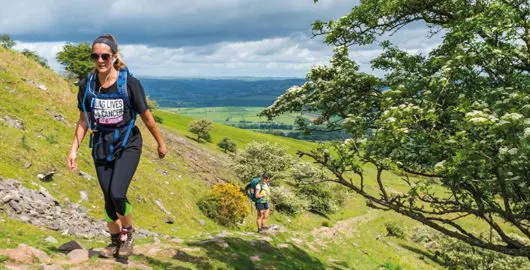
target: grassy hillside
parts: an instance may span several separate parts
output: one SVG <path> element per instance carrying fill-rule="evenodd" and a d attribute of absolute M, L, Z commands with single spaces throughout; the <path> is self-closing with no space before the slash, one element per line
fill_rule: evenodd
<path fill-rule="evenodd" d="M 224 136 L 230 137 L 241 148 L 255 140 L 264 140 L 284 144 L 293 155 L 297 150 L 308 150 L 313 147 L 312 143 L 258 133 L 215 123 L 212 133 L 214 144 L 199 144 L 193 140 L 194 136 L 186 130 L 191 118 L 159 110 L 156 114 L 163 118 L 162 131 L 170 150 L 164 160 L 157 159 L 155 142 L 143 125 L 139 123 L 144 139 L 144 152 L 128 196 L 134 207 L 135 224 L 139 227 L 183 239 L 183 242 L 176 243 L 163 241 L 167 250 L 188 250 L 173 256 L 141 254 L 132 259 L 160 269 L 184 267 L 204 269 L 227 268 L 245 269 L 275 267 L 279 269 L 319 268 L 350 269 L 374 269 L 386 263 L 409 269 L 439 268 L 420 247 L 411 241 L 385 237 L 384 223 L 392 219 L 412 230 L 418 224 L 394 214 L 368 209 L 362 199 L 352 195 L 343 209 L 328 217 L 307 213 L 295 218 L 273 213 L 272 222 L 286 227 L 287 231 L 268 238 L 255 234 L 253 220 L 255 211 L 241 228 L 229 229 L 215 224 L 199 211 L 196 202 L 213 184 L 224 181 L 237 181 L 229 156 L 221 152 L 215 144 Z M 87 208 L 90 216 L 103 220 L 103 197 L 96 179 L 88 180 L 66 168 L 66 160 L 78 115 L 76 98 L 77 90 L 52 71 L 41 67 L 15 52 L 0 48 L 0 116 L 23 121 L 24 129 L 15 128 L 6 121 L 0 121 L 0 177 L 19 179 L 27 188 L 35 188 L 34 182 L 42 185 L 61 203 L 67 201 L 78 202 Z M 22 242 L 41 248 L 51 254 L 55 253 L 54 246 L 42 241 L 48 234 L 56 237 L 60 242 L 76 238 L 9 219 L 3 212 L 0 216 L 0 248 L 13 247 Z M 78 161 L 80 170 L 96 176 L 85 140 L 80 150 Z M 36 175 L 52 168 L 57 170 L 51 182 L 40 182 Z M 162 221 L 167 217 L 155 204 L 155 200 L 162 202 L 176 223 L 170 225 Z M 222 233 L 223 245 L 197 242 Z M 404 185 L 394 175 L 386 175 L 395 190 L 404 190 Z M 87 247 L 102 247 L 106 242 L 97 240 L 81 240 Z M 80 190 L 88 193 L 88 201 L 81 201 Z M 44 85 L 48 90 L 42 90 L 35 86 L 34 82 Z M 248 258 L 256 255 L 260 256 L 259 262 Z"/>

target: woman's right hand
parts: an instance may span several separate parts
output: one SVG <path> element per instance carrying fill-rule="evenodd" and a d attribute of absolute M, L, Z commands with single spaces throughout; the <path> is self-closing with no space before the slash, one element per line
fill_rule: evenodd
<path fill-rule="evenodd" d="M 76 162 L 77 152 L 75 151 L 71 151 L 68 157 L 68 165 L 71 170 L 72 171 L 73 171 L 77 170 L 77 166 Z"/>
<path fill-rule="evenodd" d="M 157 150 L 158 152 L 159 158 L 162 159 L 164 158 L 167 152 L 167 148 L 165 144 L 163 144 L 163 143 L 159 145 Z"/>

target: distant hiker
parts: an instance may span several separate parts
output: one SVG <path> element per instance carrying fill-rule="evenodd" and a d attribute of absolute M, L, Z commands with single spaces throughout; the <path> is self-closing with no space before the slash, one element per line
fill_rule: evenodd
<path fill-rule="evenodd" d="M 269 177 L 267 173 L 263 173 L 261 177 L 254 178 L 245 188 L 247 194 L 251 200 L 255 202 L 255 206 L 257 211 L 257 217 L 256 222 L 258 229 L 258 233 L 264 229 L 267 222 L 270 210 L 269 208 L 270 192 L 270 188 L 268 182 Z"/>
<path fill-rule="evenodd" d="M 81 112 L 77 124 L 68 159 L 68 165 L 72 171 L 77 169 L 76 159 L 79 146 L 88 130 L 90 133 L 90 145 L 99 183 L 104 195 L 105 203 L 105 216 L 111 236 L 111 242 L 100 254 L 105 257 L 116 256 L 128 256 L 132 254 L 133 248 L 133 230 L 131 212 L 132 208 L 126 196 L 127 191 L 140 160 L 142 148 L 142 137 L 139 130 L 134 124 L 138 113 L 148 129 L 158 143 L 158 154 L 160 159 L 165 156 L 167 149 L 152 115 L 148 108 L 143 87 L 137 79 L 131 76 L 119 52 L 117 43 L 112 35 L 107 34 L 97 38 L 92 45 L 92 52 L 90 56 L 94 63 L 95 69 L 84 79 L 79 82 L 78 107 Z"/>

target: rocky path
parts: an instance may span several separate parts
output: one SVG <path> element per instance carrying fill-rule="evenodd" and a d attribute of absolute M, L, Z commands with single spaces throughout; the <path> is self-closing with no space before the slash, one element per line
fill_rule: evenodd
<path fill-rule="evenodd" d="M 250 232 L 225 232 L 215 235 L 204 236 L 199 239 L 185 241 L 177 238 L 144 231 L 138 233 L 138 238 L 153 238 L 154 243 L 136 245 L 134 256 L 131 260 L 98 258 L 99 249 L 87 249 L 76 243 L 61 244 L 51 236 L 45 240 L 57 248 L 48 252 L 23 244 L 11 249 L 0 249 L 0 265 L 8 269 L 150 269 L 154 264 L 159 268 L 171 268 L 180 269 L 174 265 L 192 265 L 200 269 L 213 269 L 212 260 L 227 263 L 243 260 L 256 268 L 270 268 L 271 261 L 266 260 L 263 256 L 279 254 L 279 258 L 288 261 L 289 256 L 281 257 L 290 250 L 298 250 L 292 257 L 306 256 L 309 260 L 311 257 L 297 248 L 319 252 L 328 244 L 340 238 L 347 237 L 359 232 L 355 229 L 360 225 L 369 222 L 378 215 L 371 210 L 367 214 L 349 219 L 336 222 L 333 227 L 322 227 L 307 231 L 287 231 L 283 226 L 273 225 L 261 234 Z M 11 179 L 0 181 L 0 208 L 7 213 L 9 218 L 16 219 L 42 227 L 83 238 L 92 238 L 106 234 L 102 229 L 105 225 L 103 220 L 95 220 L 88 217 L 86 209 L 75 203 L 62 205 L 42 187 L 36 184 L 36 189 L 29 189 L 23 186 L 21 182 Z M 282 238 L 276 238 L 276 234 L 281 234 Z M 277 239 L 285 239 L 281 243 Z M 255 255 L 254 250 L 258 251 Z"/>
<path fill-rule="evenodd" d="M 283 226 L 271 225 L 269 229 L 259 234 L 252 232 L 225 232 L 214 235 L 205 236 L 196 240 L 183 240 L 175 237 L 161 240 L 154 238 L 154 243 L 142 244 L 136 244 L 133 259 L 118 258 L 106 259 L 99 257 L 99 249 L 88 249 L 75 242 L 71 242 L 61 245 L 57 244 L 56 252 L 50 255 L 43 251 L 21 243 L 16 249 L 0 249 L 0 257 L 4 267 L 8 269 L 146 269 L 158 268 L 169 269 L 189 269 L 180 265 L 193 265 L 192 268 L 205 269 L 216 269 L 212 264 L 212 259 L 228 263 L 240 260 L 248 261 L 254 268 L 275 269 L 274 265 L 275 261 L 266 260 L 262 257 L 270 254 L 288 254 L 289 250 L 308 249 L 317 252 L 335 239 L 358 233 L 355 228 L 374 219 L 378 215 L 371 211 L 364 215 L 337 222 L 334 226 L 317 228 L 309 232 L 305 231 L 287 231 Z M 281 234 L 286 241 L 281 243 L 276 240 L 276 234 Z M 238 253 L 237 249 L 246 248 L 250 253 Z M 215 256 L 230 257 L 225 260 Z M 284 257 L 279 259 L 291 260 L 288 256 Z M 314 269 L 323 269 L 321 266 Z M 211 259 L 209 255 L 214 255 Z"/>
<path fill-rule="evenodd" d="M 65 235 L 73 235 L 85 238 L 94 238 L 100 236 L 110 236 L 103 228 L 107 228 L 105 220 L 96 220 L 88 216 L 87 208 L 75 203 L 69 203 L 62 205 L 43 187 L 35 183 L 33 184 L 39 189 L 35 190 L 24 187 L 21 182 L 13 179 L 8 179 L 4 181 L 0 181 L 0 210 L 7 212 L 9 218 L 20 220 L 39 227 L 61 232 Z M 138 230 L 140 239 L 149 236 L 158 236 L 157 234 L 144 230 Z"/>

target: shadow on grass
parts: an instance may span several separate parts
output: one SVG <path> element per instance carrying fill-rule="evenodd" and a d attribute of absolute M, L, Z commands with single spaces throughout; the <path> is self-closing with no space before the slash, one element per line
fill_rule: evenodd
<path fill-rule="evenodd" d="M 427 251 L 421 249 L 405 244 L 398 244 L 402 247 L 417 254 L 421 255 L 427 258 L 440 265 L 441 266 L 443 266 L 443 262 L 436 256 Z"/>
<path fill-rule="evenodd" d="M 328 220 L 330 220 L 329 216 L 324 213 L 314 210 L 313 211 L 312 209 L 308 211 L 312 213 L 320 216 L 327 219 Z"/>
<path fill-rule="evenodd" d="M 331 264 L 327 266 L 327 269 L 339 270 L 356 269 L 351 267 L 348 262 L 344 261 L 333 261 L 329 263 Z"/>
<path fill-rule="evenodd" d="M 208 141 L 202 140 L 198 141 L 197 138 L 198 137 L 194 137 L 187 135 L 185 135 L 185 137 L 198 143 L 199 143 L 203 144 L 207 142 Z"/>
<path fill-rule="evenodd" d="M 136 260 L 144 261 L 145 262 L 151 267 L 154 269 L 161 269 L 182 270 L 190 270 L 191 268 L 181 266 L 177 266 L 172 264 L 168 262 L 164 262 L 155 258 L 143 255 L 135 255 Z M 212 269 L 210 268 L 199 268 L 202 269 Z"/>
<path fill-rule="evenodd" d="M 219 261 L 236 269 L 262 269 L 266 268 L 275 269 L 326 269 L 321 261 L 313 257 L 300 248 L 294 245 L 289 245 L 289 247 L 280 249 L 273 246 L 268 241 L 258 240 L 246 240 L 234 237 L 228 237 L 224 238 L 218 238 L 194 242 L 188 245 L 198 247 L 206 250 L 206 258 L 190 255 L 180 251 L 173 257 L 176 260 L 195 264 L 200 269 L 212 269 L 208 259 Z"/>

